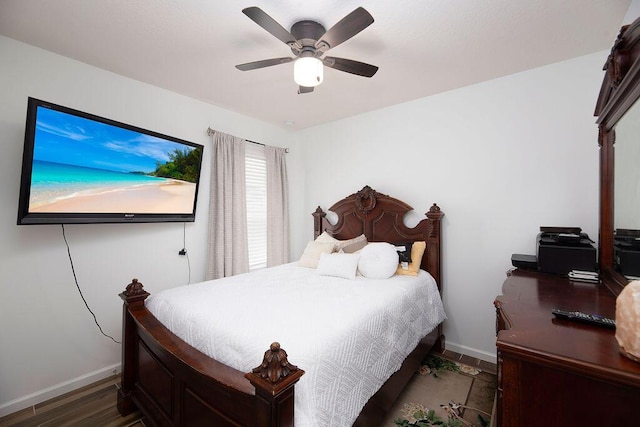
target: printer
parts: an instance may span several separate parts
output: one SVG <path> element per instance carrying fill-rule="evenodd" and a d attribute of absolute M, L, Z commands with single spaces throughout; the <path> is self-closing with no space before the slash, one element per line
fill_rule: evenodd
<path fill-rule="evenodd" d="M 614 232 L 614 254 L 615 264 L 620 273 L 626 276 L 640 276 L 640 230 L 624 229 L 616 229 Z"/>
<path fill-rule="evenodd" d="M 596 271 L 596 249 L 593 245 L 594 242 L 578 227 L 540 227 L 540 231 L 537 237 L 537 266 L 539 271 L 549 273 L 567 275 L 571 270 Z"/>

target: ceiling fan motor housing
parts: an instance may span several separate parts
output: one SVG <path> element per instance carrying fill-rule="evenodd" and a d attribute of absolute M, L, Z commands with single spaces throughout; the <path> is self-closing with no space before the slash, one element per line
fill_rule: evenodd
<path fill-rule="evenodd" d="M 310 20 L 302 20 L 292 25 L 290 33 L 297 40 L 296 44 L 300 44 L 301 48 L 298 49 L 296 45 L 291 47 L 293 53 L 301 56 L 316 56 L 316 51 L 315 44 L 326 32 L 325 28 L 317 22 Z M 307 52 L 312 52 L 314 55 L 309 55 Z M 307 53 L 304 55 L 301 53 Z"/>

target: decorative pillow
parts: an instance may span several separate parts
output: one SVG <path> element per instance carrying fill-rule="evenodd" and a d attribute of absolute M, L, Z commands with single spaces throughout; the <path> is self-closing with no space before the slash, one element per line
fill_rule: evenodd
<path fill-rule="evenodd" d="M 406 270 L 411 262 L 411 254 L 412 242 L 408 243 L 396 245 L 396 251 L 398 252 L 399 258 L 400 267 Z"/>
<path fill-rule="evenodd" d="M 326 253 L 328 254 L 334 251 L 335 243 L 331 242 L 322 242 L 310 241 L 307 245 L 298 263 L 299 266 L 311 268 L 317 268 L 318 263 L 321 253 Z"/>
<path fill-rule="evenodd" d="M 318 274 L 327 276 L 331 276 L 354 280 L 356 276 L 356 272 L 360 255 L 358 254 L 350 254 L 332 253 L 334 254 L 321 253 L 317 268 Z"/>
<path fill-rule="evenodd" d="M 340 241 L 329 234 L 325 231 L 315 239 L 315 242 L 328 243 L 330 242 L 335 244 L 339 242 Z"/>
<path fill-rule="evenodd" d="M 389 243 L 379 242 L 374 243 L 370 243 L 360 251 L 360 259 L 358 263 L 358 270 L 364 277 L 372 279 L 385 279 L 391 277 L 395 273 L 398 266 L 398 254 L 396 251 L 395 246 Z"/>
<path fill-rule="evenodd" d="M 366 237 L 363 233 L 362 235 L 352 239 L 340 241 L 336 244 L 336 251 L 346 253 L 355 253 L 360 250 L 366 246 L 368 242 Z"/>
<path fill-rule="evenodd" d="M 402 275 L 411 275 L 415 276 L 419 274 L 418 273 L 426 247 L 426 241 L 417 241 L 413 243 L 411 249 L 411 262 L 407 264 L 407 268 L 404 268 L 403 265 L 399 265 L 397 269 L 396 273 Z"/>

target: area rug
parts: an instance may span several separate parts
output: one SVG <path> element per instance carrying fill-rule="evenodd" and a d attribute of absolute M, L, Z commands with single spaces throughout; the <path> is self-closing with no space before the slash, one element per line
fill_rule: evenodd
<path fill-rule="evenodd" d="M 435 355 L 430 355 L 423 363 L 422 367 L 413 377 L 381 426 L 386 427 L 425 427 L 429 426 L 452 427 L 484 427 L 489 426 L 496 388 L 496 376 L 473 367 L 450 361 Z"/>

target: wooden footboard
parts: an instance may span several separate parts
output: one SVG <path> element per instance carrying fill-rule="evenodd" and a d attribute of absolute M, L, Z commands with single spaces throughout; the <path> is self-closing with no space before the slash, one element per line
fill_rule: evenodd
<path fill-rule="evenodd" d="M 265 353 L 262 363 L 249 373 L 238 371 L 211 358 L 190 346 L 168 330 L 144 307 L 144 300 L 150 295 L 135 278 L 120 295 L 123 300 L 123 344 L 121 385 L 117 399 L 118 411 L 124 416 L 138 409 L 144 414 L 147 425 L 168 426 L 223 426 L 294 427 L 294 385 L 305 372 L 288 362 L 286 352 L 275 342 Z M 429 352 L 445 347 L 441 324 L 420 342 L 416 349 L 407 357 L 402 366 L 367 403 L 354 425 L 360 427 L 376 426 L 386 414 Z"/>
<path fill-rule="evenodd" d="M 122 384 L 118 394 L 117 408 L 123 416 L 129 414 L 137 408 L 144 414 L 149 424 L 161 426 L 233 426 L 292 427 L 294 423 L 294 385 L 305 372 L 288 362 L 286 352 L 275 342 L 265 353 L 262 363 L 249 373 L 243 373 L 218 362 L 193 348 L 169 331 L 145 308 L 144 301 L 148 296 L 141 283 L 134 279 L 120 296 L 124 300 L 123 313 L 123 327 Z"/>

